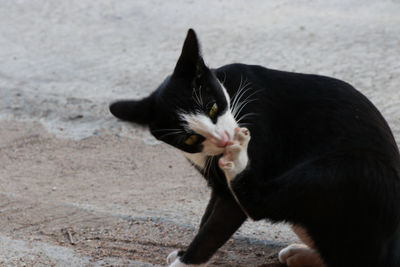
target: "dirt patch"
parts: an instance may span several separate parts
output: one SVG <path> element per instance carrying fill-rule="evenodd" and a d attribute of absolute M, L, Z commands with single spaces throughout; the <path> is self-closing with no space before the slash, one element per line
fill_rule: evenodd
<path fill-rule="evenodd" d="M 54 204 L 34 202 L 30 199 L 24 199 L 2 194 L 0 198 L 0 207 L 2 216 L 0 217 L 1 233 L 13 238 L 28 241 L 33 244 L 37 242 L 72 248 L 78 253 L 89 257 L 92 262 L 98 262 L 108 258 L 115 258 L 127 260 L 126 265 L 131 260 L 150 263 L 158 265 L 164 265 L 166 255 L 175 249 L 183 249 L 192 240 L 197 230 L 187 225 L 181 225 L 170 221 L 166 221 L 161 218 L 137 218 L 126 216 L 120 216 L 81 209 L 67 204 Z M 263 242 L 244 238 L 233 238 L 219 250 L 213 259 L 212 264 L 218 266 L 277 266 L 276 255 L 281 246 L 277 245 L 266 246 Z"/>
<path fill-rule="evenodd" d="M 114 135 L 95 136 L 82 140 L 59 139 L 48 133 L 37 123 L 4 121 L 0 123 L 1 127 L 0 136 L 0 236 L 15 240 L 25 241 L 15 246 L 43 247 L 43 243 L 54 248 L 64 247 L 73 250 L 76 257 L 86 260 L 84 265 L 107 265 L 149 266 L 143 264 L 165 265 L 166 256 L 174 250 L 185 248 L 195 236 L 200 218 L 207 202 L 209 192 L 203 180 L 178 152 L 161 144 L 148 145 L 140 139 L 131 139 Z M 213 258 L 212 265 L 219 266 L 277 266 L 277 252 L 291 235 L 284 226 L 270 225 L 270 229 L 261 224 L 250 224 L 245 226 L 228 242 L 223 246 Z M 53 253 L 44 257 L 46 250 L 30 250 L 30 258 L 25 256 L 12 257 L 3 255 L 0 259 L 5 263 L 24 264 L 62 265 L 62 257 L 67 252 Z M 270 240 L 261 238 L 266 233 Z M 75 266 L 83 265 L 76 262 Z M 157 161 L 163 163 L 155 165 Z"/>

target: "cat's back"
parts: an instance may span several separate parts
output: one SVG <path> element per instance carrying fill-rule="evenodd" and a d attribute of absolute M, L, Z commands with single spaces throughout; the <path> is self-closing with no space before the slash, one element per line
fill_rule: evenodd
<path fill-rule="evenodd" d="M 249 149 L 263 158 L 269 158 L 276 166 L 280 162 L 288 162 L 289 153 L 292 161 L 298 161 L 298 159 L 320 155 L 333 150 L 348 150 L 371 151 L 381 154 L 391 160 L 394 165 L 399 166 L 399 155 L 397 145 L 388 124 L 375 106 L 361 93 L 348 83 L 334 78 L 319 75 L 298 73 L 268 69 L 259 65 L 231 64 L 215 70 L 216 75 L 223 83 L 232 99 L 237 95 L 242 94 L 241 101 L 251 100 L 241 110 L 237 118 L 245 117 L 240 123 L 249 128 L 252 135 L 252 143 Z M 274 156 L 269 155 L 267 151 L 275 151 Z M 236 104 L 240 101 L 232 102 Z M 265 150 L 257 149 L 261 147 Z"/>
<path fill-rule="evenodd" d="M 263 94 L 267 92 L 271 95 L 280 96 L 283 101 L 285 97 L 295 99 L 298 101 L 305 100 L 313 100 L 336 101 L 341 100 L 358 102 L 362 98 L 370 104 L 369 100 L 351 85 L 344 81 L 334 78 L 326 76 L 314 74 L 308 74 L 271 69 L 258 65 L 250 65 L 239 63 L 233 63 L 221 67 L 215 70 L 217 76 L 223 83 L 231 95 L 234 95 L 238 89 L 246 84 L 254 90 L 262 89 Z"/>

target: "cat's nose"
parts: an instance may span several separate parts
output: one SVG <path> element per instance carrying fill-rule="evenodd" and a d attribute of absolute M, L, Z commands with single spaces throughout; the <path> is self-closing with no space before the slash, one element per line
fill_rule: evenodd
<path fill-rule="evenodd" d="M 226 132 L 220 133 L 220 137 L 221 138 L 217 139 L 216 145 L 219 147 L 226 147 L 228 144 L 230 140 L 229 134 L 225 131 Z"/>

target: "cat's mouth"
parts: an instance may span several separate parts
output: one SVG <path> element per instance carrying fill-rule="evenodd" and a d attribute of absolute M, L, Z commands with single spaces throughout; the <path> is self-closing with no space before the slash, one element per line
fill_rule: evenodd
<path fill-rule="evenodd" d="M 228 144 L 230 140 L 230 135 L 227 130 L 216 134 L 212 134 L 208 136 L 204 136 L 206 137 L 206 140 L 210 140 L 211 144 L 212 143 L 219 148 L 225 148 Z"/>
<path fill-rule="evenodd" d="M 202 143 L 203 147 L 203 148 L 202 152 L 208 156 L 214 156 L 219 155 L 224 153 L 225 149 L 229 144 L 231 141 L 231 137 L 232 135 L 227 131 L 217 133 L 213 134 L 206 134 L 205 136 L 206 140 Z"/>

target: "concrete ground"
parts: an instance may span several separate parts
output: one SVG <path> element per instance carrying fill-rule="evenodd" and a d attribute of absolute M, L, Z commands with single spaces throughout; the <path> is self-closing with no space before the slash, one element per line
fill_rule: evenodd
<path fill-rule="evenodd" d="M 272 68 L 333 76 L 351 83 L 371 99 L 382 112 L 392 128 L 396 139 L 400 139 L 400 0 L 335 1 L 311 0 L 288 1 L 240 0 L 204 1 L 127 1 L 88 1 L 20 0 L 0 2 L 0 266 L 163 266 L 169 252 L 186 246 L 194 236 L 210 193 L 203 180 L 178 151 L 156 141 L 144 129 L 119 122 L 108 113 L 108 103 L 116 99 L 142 97 L 151 92 L 172 71 L 188 28 L 194 28 L 200 38 L 206 63 L 212 67 L 234 62 L 259 64 Z M 278 249 L 297 240 L 286 225 L 274 225 L 264 222 L 248 222 L 238 232 L 214 257 L 211 265 L 230 266 L 276 266 Z"/>

